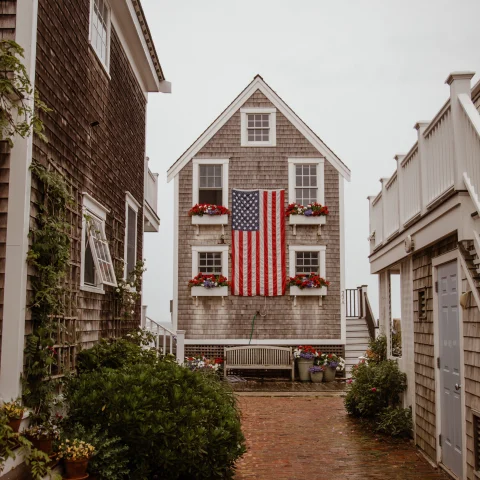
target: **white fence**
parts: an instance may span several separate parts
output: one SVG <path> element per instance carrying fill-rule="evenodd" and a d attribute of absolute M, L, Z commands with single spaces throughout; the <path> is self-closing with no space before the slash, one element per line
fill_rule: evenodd
<path fill-rule="evenodd" d="M 405 229 L 417 218 L 423 215 L 454 191 L 468 189 L 480 215 L 480 116 L 471 99 L 470 80 L 474 76 L 471 72 L 451 74 L 447 80 L 450 87 L 451 96 L 449 100 L 430 123 L 418 123 L 415 127 L 418 132 L 418 140 L 406 156 L 397 155 L 397 169 L 389 179 L 381 179 L 382 189 L 378 195 L 369 197 L 370 205 L 370 238 L 372 251 L 392 238 Z"/>

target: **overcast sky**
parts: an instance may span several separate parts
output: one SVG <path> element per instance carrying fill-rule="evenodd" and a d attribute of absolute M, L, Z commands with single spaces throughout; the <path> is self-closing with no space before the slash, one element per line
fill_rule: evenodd
<path fill-rule="evenodd" d="M 377 277 L 370 274 L 368 256 L 368 195 L 380 192 L 380 177 L 389 177 L 395 169 L 394 154 L 407 152 L 416 140 L 415 121 L 432 119 L 450 94 L 444 82 L 450 72 L 458 70 L 480 71 L 480 0 L 474 0 L 254 0 L 141 0 L 165 75 L 173 86 L 173 94 L 150 94 L 148 111 L 147 148 L 151 170 L 159 173 L 159 212 L 161 223 L 160 233 L 146 233 L 144 255 L 147 259 L 144 287 L 144 304 L 148 305 L 149 316 L 158 321 L 168 321 L 173 277 L 173 182 L 166 184 L 166 171 L 252 79 L 258 73 L 352 170 L 352 180 L 345 188 L 346 224 L 346 288 L 368 283 L 372 306 L 378 311 Z M 394 315 L 400 309 L 394 305 Z"/>

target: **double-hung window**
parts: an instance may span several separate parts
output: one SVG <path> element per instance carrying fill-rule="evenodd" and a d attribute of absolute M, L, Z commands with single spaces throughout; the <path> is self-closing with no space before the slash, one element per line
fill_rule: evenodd
<path fill-rule="evenodd" d="M 126 210 L 125 233 L 125 249 L 124 260 L 125 264 L 124 271 L 124 279 L 127 279 L 135 268 L 137 261 L 137 234 L 138 218 L 139 204 L 131 194 L 127 191 L 126 198 Z"/>
<path fill-rule="evenodd" d="M 276 146 L 276 108 L 243 108 L 240 110 L 241 116 L 241 146 Z"/>
<path fill-rule="evenodd" d="M 211 204 L 228 208 L 228 171 L 229 159 L 193 159 L 193 190 L 192 194 L 193 204 Z"/>
<path fill-rule="evenodd" d="M 116 278 L 105 229 L 105 223 L 108 210 L 89 195 L 84 192 L 83 197 L 82 247 L 81 278 L 81 288 L 85 290 L 103 293 L 103 285 L 117 286 Z"/>
<path fill-rule="evenodd" d="M 324 205 L 324 158 L 315 159 L 289 158 L 289 203 L 295 203 L 306 206 L 307 204 L 318 203 Z"/>
<path fill-rule="evenodd" d="M 309 246 L 289 246 L 289 274 L 292 278 L 297 275 L 314 273 L 324 278 L 326 274 L 326 246 L 322 245 L 313 245 Z"/>
<path fill-rule="evenodd" d="M 192 277 L 194 277 L 200 273 L 205 274 L 209 274 L 222 275 L 226 277 L 228 276 L 228 245 L 216 245 L 214 246 L 192 246 Z"/>
<path fill-rule="evenodd" d="M 109 68 L 110 46 L 110 35 L 111 29 L 110 22 L 110 7 L 107 0 L 91 0 L 90 25 L 90 44 L 104 67 L 108 72 Z"/>

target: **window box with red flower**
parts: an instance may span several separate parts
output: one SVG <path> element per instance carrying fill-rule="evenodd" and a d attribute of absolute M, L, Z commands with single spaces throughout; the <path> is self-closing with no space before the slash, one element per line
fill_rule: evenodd
<path fill-rule="evenodd" d="M 188 214 L 192 219 L 192 225 L 197 225 L 197 236 L 199 233 L 199 225 L 222 225 L 222 233 L 224 233 L 223 228 L 224 225 L 228 225 L 228 217 L 230 214 L 230 210 L 220 205 L 206 204 L 196 204 L 189 210 Z"/>
<path fill-rule="evenodd" d="M 318 225 L 318 234 L 321 235 L 321 225 L 326 224 L 326 217 L 329 213 L 328 207 L 322 205 L 318 203 L 312 203 L 305 206 L 295 203 L 293 203 L 288 205 L 285 215 L 289 218 L 289 224 L 294 226 L 294 235 L 296 235 L 296 225 Z"/>
<path fill-rule="evenodd" d="M 228 296 L 228 291 L 230 283 L 224 275 L 204 274 L 200 273 L 188 282 L 188 286 L 191 288 L 191 297 L 222 297 Z M 223 304 L 223 297 L 222 301 Z"/>
<path fill-rule="evenodd" d="M 290 296 L 316 296 L 320 297 L 319 302 L 321 306 L 321 297 L 326 296 L 327 294 L 327 288 L 330 283 L 315 273 L 311 273 L 309 274 L 298 274 L 295 276 L 290 278 L 286 285 L 289 286 L 289 292 Z"/>

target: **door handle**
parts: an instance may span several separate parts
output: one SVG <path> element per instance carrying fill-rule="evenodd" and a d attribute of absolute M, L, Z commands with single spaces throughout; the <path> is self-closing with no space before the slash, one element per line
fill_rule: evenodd
<path fill-rule="evenodd" d="M 458 382 L 456 385 L 455 383 L 455 390 L 458 390 L 456 391 L 460 390 L 461 386 L 460 384 L 459 386 Z"/>

